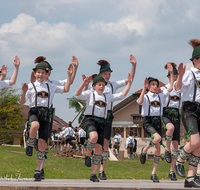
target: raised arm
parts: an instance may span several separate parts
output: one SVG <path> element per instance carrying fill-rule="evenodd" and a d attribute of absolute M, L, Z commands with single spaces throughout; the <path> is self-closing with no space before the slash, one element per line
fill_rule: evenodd
<path fill-rule="evenodd" d="M 72 64 L 69 64 L 67 71 L 68 74 L 67 81 L 64 87 L 64 91 L 62 92 L 69 92 L 70 87 L 73 73 L 73 68 Z"/>
<path fill-rule="evenodd" d="M 15 58 L 13 62 L 14 66 L 15 66 L 13 74 L 10 80 L 9 79 L 10 86 L 15 84 L 17 79 L 18 72 L 20 63 L 20 61 L 18 57 L 19 56 L 15 56 Z"/>
<path fill-rule="evenodd" d="M 22 95 L 20 98 L 20 103 L 23 104 L 26 102 L 25 97 L 26 93 L 28 89 L 28 84 L 24 83 L 22 87 L 23 94 Z"/>
<path fill-rule="evenodd" d="M 37 80 L 36 79 L 34 71 L 32 71 L 31 74 L 30 78 L 30 82 L 33 83 Z"/>
<path fill-rule="evenodd" d="M 86 85 L 85 84 L 84 91 L 88 90 L 88 85 L 90 84 Z M 82 78 L 83 80 L 83 82 L 86 77 L 83 73 Z"/>
<path fill-rule="evenodd" d="M 2 65 L 2 68 L 0 69 L 1 73 L 0 81 L 3 81 L 6 76 L 7 72 L 7 70 L 5 66 L 6 65 Z"/>
<path fill-rule="evenodd" d="M 134 79 L 136 67 L 136 59 L 135 58 L 131 53 L 130 58 L 130 62 L 132 65 L 131 71 L 130 72 L 132 79 Z M 128 83 L 128 79 L 125 79 L 126 85 Z"/>
<path fill-rule="evenodd" d="M 79 96 L 81 93 L 84 87 L 90 83 L 92 78 L 90 75 L 88 78 L 87 76 L 77 90 L 75 94 L 75 96 Z"/>
<path fill-rule="evenodd" d="M 169 83 L 170 85 L 167 89 L 168 92 L 171 92 L 173 89 L 174 78 L 173 69 L 173 65 L 172 67 L 171 63 L 168 62 L 167 65 L 167 70 L 169 71 L 170 75 Z"/>
<path fill-rule="evenodd" d="M 175 83 L 175 90 L 177 91 L 181 89 L 182 85 L 182 79 L 185 72 L 186 66 L 187 65 L 183 66 L 183 63 L 180 63 L 178 67 L 178 77 Z"/>
<path fill-rule="evenodd" d="M 128 73 L 127 81 L 128 81 L 126 86 L 122 92 L 122 93 L 125 97 L 128 93 L 132 84 L 133 80 L 133 79 L 130 73 Z"/>
<path fill-rule="evenodd" d="M 78 62 L 77 58 L 74 56 L 72 56 L 72 63 L 74 67 L 73 68 L 73 72 L 72 76 L 71 83 L 72 84 L 76 75 L 77 70 L 79 62 L 78 64 Z"/>
<path fill-rule="evenodd" d="M 141 93 L 138 100 L 138 104 L 142 104 L 144 99 L 144 95 L 146 91 L 146 90 L 148 87 L 149 83 L 147 77 L 146 77 L 144 81 L 144 85 Z"/>

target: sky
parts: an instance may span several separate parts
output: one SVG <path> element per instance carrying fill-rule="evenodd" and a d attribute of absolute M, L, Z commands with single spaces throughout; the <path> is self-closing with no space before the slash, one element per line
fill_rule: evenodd
<path fill-rule="evenodd" d="M 129 59 L 130 54 L 134 55 L 137 61 L 136 73 L 130 91 L 127 96 L 142 88 L 145 77 L 151 76 L 157 78 L 162 82 L 167 83 L 167 71 L 163 68 L 167 62 L 190 64 L 190 60 L 192 53 L 192 48 L 188 43 L 189 39 L 200 38 L 200 19 L 199 14 L 200 0 L 183 0 L 179 1 L 169 0 L 69 0 L 34 0 L 30 1 L 24 0 L 0 0 L 1 4 L 0 9 L 0 66 L 4 64 L 9 68 L 7 76 L 11 76 L 14 69 L 13 60 L 16 54 L 21 59 L 20 68 L 16 86 L 21 94 L 21 84 L 30 82 L 30 74 L 34 65 L 35 58 L 41 55 L 46 57 L 48 62 L 52 65 L 53 69 L 50 80 L 61 80 L 67 78 L 67 68 L 70 63 L 73 55 L 78 58 L 79 65 L 76 77 L 73 84 L 70 88 L 70 92 L 63 94 L 55 94 L 53 103 L 56 110 L 56 115 L 67 122 L 73 120 L 76 114 L 74 109 L 69 109 L 67 98 L 74 96 L 75 92 L 82 82 L 82 73 L 88 76 L 99 72 L 99 67 L 96 63 L 101 59 L 109 60 L 113 71 L 110 81 L 115 81 L 125 79 L 132 68 Z M 75 120 L 73 126 L 77 125 L 79 121 Z M 123 90 L 123 88 L 116 91 L 119 92 Z"/>

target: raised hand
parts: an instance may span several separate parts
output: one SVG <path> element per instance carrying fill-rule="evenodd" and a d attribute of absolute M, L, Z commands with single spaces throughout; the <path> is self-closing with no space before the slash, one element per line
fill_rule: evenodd
<path fill-rule="evenodd" d="M 86 77 L 83 73 L 82 78 L 83 80 L 83 82 Z"/>
<path fill-rule="evenodd" d="M 130 57 L 130 63 L 135 64 L 136 64 L 136 60 L 134 56 L 131 54 Z"/>
<path fill-rule="evenodd" d="M 1 77 L 4 79 L 5 78 L 7 73 L 7 69 L 6 69 L 5 65 L 2 65 L 2 68 L 0 69 L 1 73 Z"/>
<path fill-rule="evenodd" d="M 128 78 L 127 76 L 128 83 L 132 83 L 133 82 L 133 78 L 129 72 L 128 74 Z"/>
<path fill-rule="evenodd" d="M 74 56 L 72 56 L 72 64 L 76 67 L 78 67 L 78 61 L 76 57 Z"/>
<path fill-rule="evenodd" d="M 68 75 L 72 75 L 73 71 L 73 65 L 71 64 L 69 64 L 67 71 Z"/>
<path fill-rule="evenodd" d="M 159 88 L 157 88 L 157 94 L 161 93 L 163 91 Z"/>
<path fill-rule="evenodd" d="M 167 64 L 167 70 L 171 73 L 173 73 L 173 67 L 169 61 Z"/>
<path fill-rule="evenodd" d="M 22 90 L 25 94 L 27 92 L 28 88 L 28 84 L 24 83 L 22 87 Z"/>
<path fill-rule="evenodd" d="M 91 81 L 92 80 L 92 76 L 88 76 L 90 77 L 86 77 L 83 82 L 85 84 L 83 85 L 88 85 Z"/>
<path fill-rule="evenodd" d="M 33 71 L 32 70 L 30 79 L 31 83 L 34 83 L 36 81 L 35 72 Z"/>
<path fill-rule="evenodd" d="M 186 66 L 185 64 L 183 67 L 183 63 L 180 63 L 178 67 L 178 72 L 179 76 L 183 76 L 185 72 Z"/>
<path fill-rule="evenodd" d="M 147 77 L 146 77 L 144 81 L 144 88 L 147 89 L 149 85 L 149 83 Z"/>
<path fill-rule="evenodd" d="M 19 67 L 20 63 L 20 58 L 19 60 L 18 56 L 15 56 L 15 58 L 13 62 L 13 64 L 17 67 Z"/>

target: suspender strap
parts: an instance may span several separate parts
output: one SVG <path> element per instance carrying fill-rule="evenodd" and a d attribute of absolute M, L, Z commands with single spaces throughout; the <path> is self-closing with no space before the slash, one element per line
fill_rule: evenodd
<path fill-rule="evenodd" d="M 112 95 L 113 93 L 113 86 L 111 82 L 108 83 L 110 84 L 112 91 Z M 111 111 L 113 108 L 113 102 L 111 102 Z"/>
<path fill-rule="evenodd" d="M 168 99 L 168 101 L 166 107 L 168 107 L 170 102 L 171 96 L 169 94 Z M 165 88 L 167 89 L 166 85 Z"/>
<path fill-rule="evenodd" d="M 146 96 L 148 100 L 149 105 L 148 112 L 148 116 L 150 116 L 150 109 L 151 103 L 149 98 L 147 94 L 146 95 Z M 161 102 L 159 94 L 158 96 L 160 104 L 160 117 L 161 115 Z"/>
<path fill-rule="evenodd" d="M 33 85 L 35 92 L 35 109 L 37 106 L 37 90 L 34 84 L 34 83 L 31 84 Z M 49 109 L 50 95 L 50 91 L 48 83 L 46 83 L 48 91 L 48 107 Z"/>
<path fill-rule="evenodd" d="M 94 116 L 95 102 L 95 95 L 93 91 L 93 103 L 92 116 Z M 107 106 L 106 101 L 106 97 L 104 93 L 103 95 L 105 99 L 105 104 L 104 117 L 105 119 L 106 108 L 106 104 Z"/>
<path fill-rule="evenodd" d="M 35 86 L 33 82 L 32 84 L 33 85 L 35 92 L 35 109 L 37 106 L 37 91 Z"/>
<path fill-rule="evenodd" d="M 166 107 L 168 107 L 171 99 L 171 98 L 170 94 L 168 97 L 168 101 Z M 181 93 L 179 93 L 179 110 L 180 108 L 181 97 Z M 166 85 L 165 88 L 167 89 Z"/>
<path fill-rule="evenodd" d="M 160 105 L 160 117 L 161 115 L 161 102 L 159 94 L 158 94 Z"/>
<path fill-rule="evenodd" d="M 194 91 L 193 98 L 193 102 L 195 102 L 196 94 L 196 89 L 198 85 L 197 83 L 198 83 L 196 79 L 195 75 L 193 71 L 191 71 L 193 75 L 194 81 Z"/>

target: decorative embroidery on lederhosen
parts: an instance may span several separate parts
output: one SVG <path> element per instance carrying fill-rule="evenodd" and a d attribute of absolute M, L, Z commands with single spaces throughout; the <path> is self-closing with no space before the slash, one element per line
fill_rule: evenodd
<path fill-rule="evenodd" d="M 177 96 L 172 96 L 169 98 L 173 101 L 179 101 L 181 99 Z"/>
<path fill-rule="evenodd" d="M 106 105 L 106 103 L 102 101 L 95 101 L 95 105 L 101 107 L 105 107 Z"/>
<path fill-rule="evenodd" d="M 44 91 L 40 91 L 42 92 L 37 92 L 37 96 L 41 98 L 48 98 L 49 97 L 49 93 L 48 93 Z"/>
<path fill-rule="evenodd" d="M 152 105 L 150 106 L 156 107 L 160 107 L 160 102 L 158 101 L 153 101 L 149 103 Z"/>

